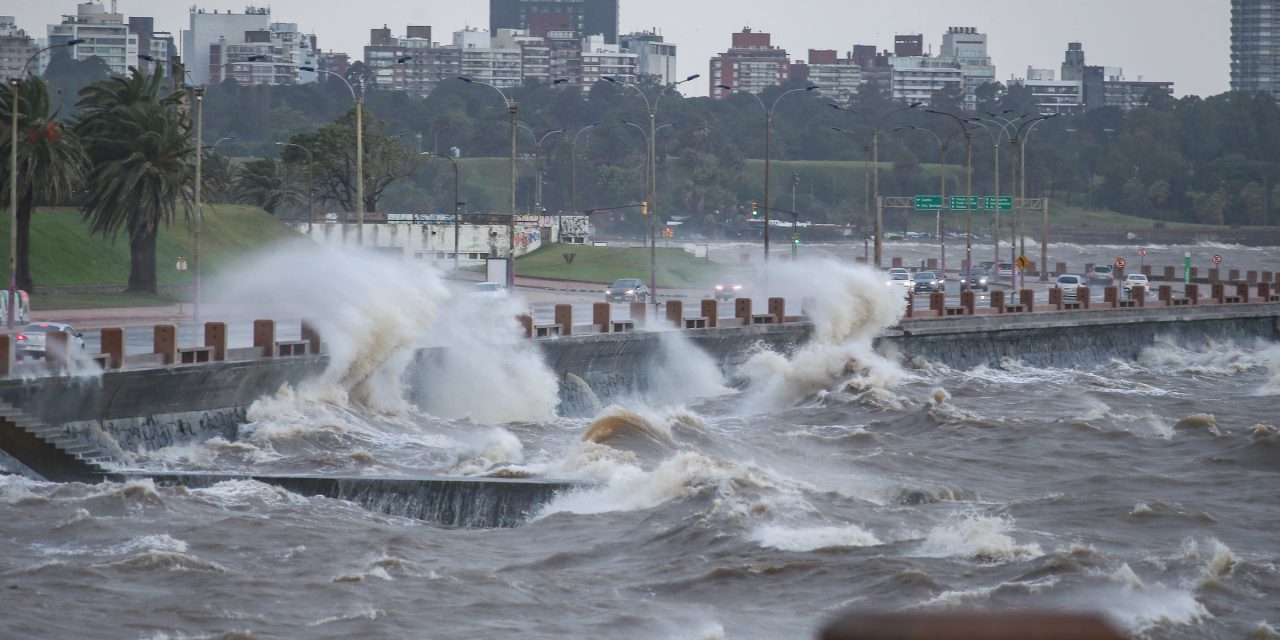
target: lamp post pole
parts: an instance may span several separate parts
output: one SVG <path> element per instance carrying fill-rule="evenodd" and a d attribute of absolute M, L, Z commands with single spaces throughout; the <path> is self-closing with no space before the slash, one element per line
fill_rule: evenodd
<path fill-rule="evenodd" d="M 523 128 L 533 136 L 535 141 L 535 152 L 534 156 L 535 164 L 535 202 L 533 215 L 541 215 L 543 209 L 541 200 L 542 188 L 542 176 L 540 168 L 541 152 L 541 146 L 550 135 L 566 133 L 564 129 L 557 129 L 546 133 L 539 139 L 530 127 L 527 127 L 518 123 L 518 127 Z"/>
<path fill-rule="evenodd" d="M 788 95 L 793 93 L 814 91 L 821 88 L 815 85 L 785 91 L 775 99 L 771 106 L 766 107 L 762 99 L 757 94 L 727 85 L 717 85 L 720 89 L 733 92 L 742 92 L 747 93 L 757 100 L 765 114 L 764 157 L 764 199 L 763 203 L 764 215 L 764 224 L 763 247 L 765 263 L 769 260 L 771 207 L 770 194 L 771 138 L 771 124 L 774 111 L 781 100 Z"/>
<path fill-rule="evenodd" d="M 307 191 L 308 199 L 308 235 L 311 234 L 314 214 L 313 209 L 314 172 L 313 154 L 308 148 L 302 145 L 294 143 L 276 142 L 275 144 L 279 146 L 294 147 L 301 149 L 307 154 L 308 160 L 308 180 L 309 182 Z"/>
<path fill-rule="evenodd" d="M 972 213 L 973 205 L 972 182 L 973 169 L 972 164 L 973 157 L 972 146 L 972 130 L 968 125 L 968 120 L 947 112 L 927 108 L 927 113 L 949 117 L 960 126 L 965 139 L 966 151 L 966 204 L 965 208 L 966 236 L 966 252 L 962 267 L 961 290 L 970 289 L 970 273 L 972 266 Z"/>
<path fill-rule="evenodd" d="M 420 155 L 440 158 L 448 160 L 452 166 L 454 175 L 453 186 L 453 198 L 454 202 L 453 209 L 454 245 L 454 270 L 457 271 L 459 267 L 460 241 L 460 228 L 459 208 L 461 203 L 459 199 L 459 168 L 457 162 L 452 156 L 434 153 L 435 152 L 421 152 Z"/>
<path fill-rule="evenodd" d="M 596 122 L 581 128 L 573 137 L 570 144 L 571 156 L 571 211 L 575 216 L 578 212 L 577 201 L 576 178 L 576 146 L 579 136 L 588 130 L 597 126 L 600 123 Z"/>
<path fill-rule="evenodd" d="M 85 39 L 72 39 L 65 43 L 45 47 L 30 56 L 17 76 L 10 78 L 12 93 L 10 139 L 10 183 L 9 187 L 10 201 L 10 213 L 9 284 L 7 304 L 7 327 L 12 330 L 15 325 L 15 308 L 17 304 L 16 282 L 17 262 L 17 245 L 18 207 L 17 203 L 18 145 L 19 138 L 18 129 L 20 105 L 19 86 L 31 63 L 44 52 L 61 47 L 70 47 L 83 43 Z"/>
<path fill-rule="evenodd" d="M 940 265 L 942 278 L 945 281 L 946 269 L 946 255 L 945 236 L 944 213 L 946 206 L 946 155 L 949 144 L 950 138 L 944 141 L 932 130 L 912 125 L 894 128 L 895 132 L 906 130 L 914 130 L 926 132 L 933 138 L 938 146 L 940 154 L 940 192 L 942 199 L 942 208 L 938 209 L 936 227 L 939 238 Z"/>
<path fill-rule="evenodd" d="M 862 118 L 867 125 L 872 127 L 872 150 L 874 202 L 876 207 L 874 249 L 874 263 L 877 269 L 882 267 L 883 227 L 883 209 L 880 204 L 879 185 L 878 141 L 881 128 L 890 116 L 902 111 L 915 109 L 923 105 L 919 101 L 890 111 L 882 115 L 874 125 L 868 117 L 861 113 L 834 103 L 827 105 L 836 110 L 855 114 Z"/>
<path fill-rule="evenodd" d="M 618 77 L 602 76 L 604 80 L 614 84 L 621 84 L 636 91 L 644 101 L 649 120 L 649 143 L 647 167 L 649 175 L 648 186 L 647 212 L 649 217 L 648 228 L 650 239 L 650 295 L 655 305 L 658 305 L 656 277 L 656 239 L 657 235 L 656 170 L 656 116 L 661 98 L 674 87 L 699 78 L 700 74 L 693 74 L 682 80 L 669 83 L 662 87 L 653 101 L 636 85 L 623 83 Z"/>
<path fill-rule="evenodd" d="M 1000 139 L 981 118 L 971 118 L 970 122 L 979 126 L 989 134 L 993 141 L 994 161 L 993 166 L 994 180 L 994 196 L 995 200 L 994 215 L 994 238 L 995 262 L 999 263 L 999 251 L 1000 233 L 999 226 L 1000 208 L 999 203 L 1000 195 L 999 151 Z"/>

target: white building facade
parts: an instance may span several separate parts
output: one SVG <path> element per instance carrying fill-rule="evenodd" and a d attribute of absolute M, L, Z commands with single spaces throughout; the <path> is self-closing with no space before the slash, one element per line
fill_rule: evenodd
<path fill-rule="evenodd" d="M 943 36 L 941 57 L 953 60 L 961 69 L 965 94 L 965 110 L 972 112 L 977 110 L 976 90 L 983 85 L 995 81 L 996 70 L 988 53 L 986 33 L 978 33 L 974 27 L 951 27 Z"/>
<path fill-rule="evenodd" d="M 136 65 L 138 53 L 138 36 L 130 32 L 122 14 L 110 12 L 99 2 L 85 2 L 77 5 L 77 13 L 73 15 L 64 15 L 61 24 L 48 26 L 48 45 L 60 45 L 75 39 L 81 39 L 85 41 L 68 49 L 72 58 L 82 61 L 96 56 L 107 64 L 113 75 L 126 75 L 128 67 Z"/>

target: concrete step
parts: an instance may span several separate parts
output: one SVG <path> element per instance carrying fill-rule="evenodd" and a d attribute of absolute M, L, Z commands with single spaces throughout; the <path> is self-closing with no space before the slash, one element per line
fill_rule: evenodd
<path fill-rule="evenodd" d="M 67 453 L 72 454 L 97 453 L 99 449 L 90 445 L 84 444 L 80 444 L 73 442 L 66 443 L 55 443 L 54 446 L 59 449 Z"/>

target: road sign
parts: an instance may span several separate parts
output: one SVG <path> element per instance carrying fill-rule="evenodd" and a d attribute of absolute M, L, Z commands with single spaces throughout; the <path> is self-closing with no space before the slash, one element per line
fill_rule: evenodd
<path fill-rule="evenodd" d="M 981 198 L 982 209 L 987 210 L 995 210 L 998 205 L 999 210 L 1005 211 L 1012 210 L 1013 206 L 1013 200 L 1012 196 L 1002 196 L 998 197 L 990 196 L 986 196 Z"/>
<path fill-rule="evenodd" d="M 1026 271 L 1030 263 L 1029 259 L 1025 255 L 1021 255 L 1015 260 L 1015 265 L 1019 271 Z"/>
<path fill-rule="evenodd" d="M 662 234 L 664 238 L 668 239 L 672 238 L 674 234 L 673 230 L 669 226 L 663 230 Z"/>
<path fill-rule="evenodd" d="M 576 257 L 576 253 L 564 253 L 562 255 L 564 260 L 567 265 L 571 265 Z"/>
<path fill-rule="evenodd" d="M 1184 285 L 1189 285 L 1191 282 L 1191 256 L 1190 252 L 1184 252 Z"/>
<path fill-rule="evenodd" d="M 964 196 L 951 196 L 948 200 L 948 209 L 955 211 L 978 210 L 982 198 L 976 196 L 966 197 Z"/>
<path fill-rule="evenodd" d="M 1221 264 L 1222 260 L 1222 258 L 1220 254 L 1215 254 L 1212 259 L 1215 264 L 1216 265 Z"/>
<path fill-rule="evenodd" d="M 915 198 L 915 210 L 924 210 L 937 211 L 943 209 L 943 197 L 939 195 L 938 196 L 924 195 L 917 195 Z"/>
<path fill-rule="evenodd" d="M 177 271 L 188 271 L 188 262 L 184 256 L 180 256 L 177 261 L 175 266 Z"/>
<path fill-rule="evenodd" d="M 1144 248 L 1139 248 L 1138 251 L 1139 256 L 1144 257 L 1147 255 L 1147 250 Z"/>
<path fill-rule="evenodd" d="M 1115 267 L 1118 269 L 1124 269 L 1127 263 L 1124 257 L 1120 256 L 1115 259 Z"/>

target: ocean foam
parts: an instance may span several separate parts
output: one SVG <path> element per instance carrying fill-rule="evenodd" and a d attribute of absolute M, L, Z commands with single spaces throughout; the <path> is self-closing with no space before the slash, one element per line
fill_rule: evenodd
<path fill-rule="evenodd" d="M 1044 553 L 1036 543 L 1018 544 L 1008 533 L 1013 530 L 1012 520 L 1006 517 L 983 516 L 969 514 L 935 527 L 928 533 L 916 552 L 925 557 L 944 557 L 959 558 L 988 563 L 1001 563 L 1037 557 Z"/>
<path fill-rule="evenodd" d="M 875 535 L 856 525 L 799 527 L 776 524 L 771 524 L 756 528 L 749 537 L 763 546 L 781 550 L 802 552 L 823 549 L 848 548 L 878 545 L 882 543 Z"/>

